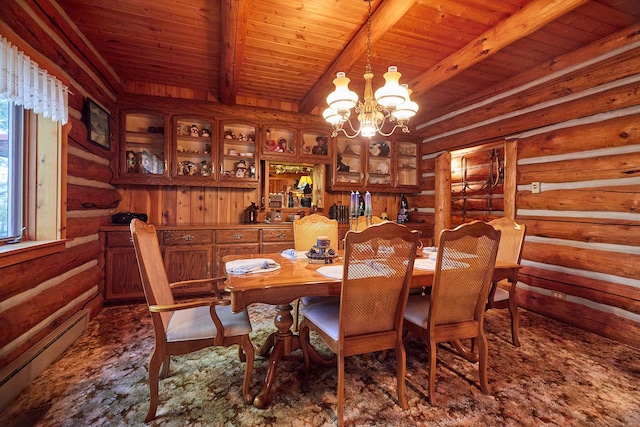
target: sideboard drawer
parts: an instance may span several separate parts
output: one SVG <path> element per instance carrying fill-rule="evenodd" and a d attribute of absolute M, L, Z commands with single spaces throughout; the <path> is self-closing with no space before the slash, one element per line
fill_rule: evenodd
<path fill-rule="evenodd" d="M 109 232 L 105 234 L 107 239 L 106 246 L 109 247 L 133 247 L 133 242 L 132 237 L 130 232 L 126 231 L 117 231 L 115 232 Z"/>
<path fill-rule="evenodd" d="M 192 245 L 213 244 L 213 230 L 177 230 L 175 231 L 163 231 L 163 239 L 164 245 Z"/>
<path fill-rule="evenodd" d="M 294 240 L 293 229 L 263 229 L 262 232 L 263 242 L 278 242 L 289 241 L 293 242 Z"/>
<path fill-rule="evenodd" d="M 216 243 L 259 243 L 259 229 L 249 229 L 245 230 L 241 229 L 236 229 L 234 230 L 216 230 Z"/>

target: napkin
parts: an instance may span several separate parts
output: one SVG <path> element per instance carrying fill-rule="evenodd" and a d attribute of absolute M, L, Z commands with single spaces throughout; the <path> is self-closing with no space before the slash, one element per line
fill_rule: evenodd
<path fill-rule="evenodd" d="M 273 271 L 279 269 L 280 265 L 271 259 L 257 258 L 252 259 L 244 259 L 231 261 L 226 263 L 225 267 L 228 274 L 243 274 Z"/>
<path fill-rule="evenodd" d="M 300 259 L 306 259 L 306 253 L 303 251 L 297 251 L 294 249 L 288 249 L 281 252 L 281 255 L 286 258 L 293 260 Z"/>

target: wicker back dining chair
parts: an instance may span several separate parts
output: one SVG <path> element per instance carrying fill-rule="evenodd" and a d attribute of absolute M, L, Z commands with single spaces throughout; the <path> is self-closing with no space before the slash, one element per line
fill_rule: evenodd
<path fill-rule="evenodd" d="M 308 252 L 317 242 L 317 236 L 325 236 L 329 238 L 332 248 L 336 251 L 339 247 L 339 237 L 338 224 L 337 220 L 328 218 L 318 214 L 312 214 L 293 221 L 294 239 L 294 247 L 296 251 L 301 251 Z M 307 305 L 319 302 L 325 302 L 338 299 L 336 297 L 316 296 L 304 296 L 293 302 L 294 311 L 293 316 L 294 317 L 293 328 L 294 332 L 297 331 L 299 317 L 300 305 Z"/>
<path fill-rule="evenodd" d="M 526 230 L 526 226 L 518 223 L 506 217 L 502 217 L 488 222 L 495 228 L 502 232 L 497 257 L 497 261 L 519 264 L 521 260 L 523 246 Z M 487 309 L 509 309 L 511 319 L 512 339 L 514 346 L 519 347 L 519 319 L 517 297 L 517 280 L 511 283 L 506 279 L 498 283 L 492 283 L 491 289 L 488 298 Z"/>
<path fill-rule="evenodd" d="M 404 409 L 408 408 L 405 392 L 406 355 L 402 337 L 403 315 L 409 291 L 419 233 L 399 224 L 388 222 L 372 226 L 360 232 L 348 231 L 345 241 L 345 255 L 340 300 L 303 306 L 302 311 L 303 316 L 300 326 L 301 345 L 305 360 L 305 367 L 309 369 L 310 355 L 316 354 L 309 341 L 311 329 L 315 332 L 338 357 L 338 424 L 342 426 L 344 414 L 345 357 L 394 348 L 397 362 L 397 382 L 398 404 Z"/>
<path fill-rule="evenodd" d="M 246 310 L 236 313 L 231 313 L 229 300 L 223 300 L 214 282 L 225 281 L 224 277 L 169 283 L 162 257 L 155 227 L 135 218 L 130 224 L 130 228 L 143 287 L 154 328 L 155 344 L 149 363 L 150 406 L 144 422 L 148 422 L 154 419 L 158 403 L 159 379 L 166 377 L 169 371 L 170 355 L 182 355 L 208 347 L 239 345 L 239 355 L 241 360 L 246 362 L 243 385 L 243 397 L 248 404 L 253 401 L 250 388 L 254 359 L 254 348 L 249 337 L 252 327 Z M 214 294 L 211 298 L 178 302 L 173 299 L 172 288 L 208 283 L 213 283 L 212 290 Z"/>
<path fill-rule="evenodd" d="M 452 230 L 443 230 L 440 235 L 435 274 L 430 295 L 410 295 L 405 312 L 405 327 L 409 333 L 406 339 L 414 335 L 428 342 L 428 398 L 431 405 L 435 405 L 435 377 L 437 344 L 443 342 L 453 342 L 458 354 L 472 362 L 479 361 L 479 373 L 481 388 L 484 394 L 489 394 L 490 390 L 487 379 L 487 364 L 488 354 L 487 341 L 484 330 L 484 317 L 486 303 L 493 274 L 500 236 L 500 232 L 484 222 L 475 221 L 460 226 Z M 465 350 L 459 340 L 470 339 L 478 342 L 477 348 L 470 352 Z"/>

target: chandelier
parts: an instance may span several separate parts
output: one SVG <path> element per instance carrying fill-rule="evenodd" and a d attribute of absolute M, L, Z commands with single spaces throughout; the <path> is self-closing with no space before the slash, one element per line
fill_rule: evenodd
<path fill-rule="evenodd" d="M 347 88 L 350 81 L 343 72 L 339 72 L 334 80 L 335 90 L 326 97 L 329 107 L 323 111 L 323 118 L 333 126 L 332 136 L 336 137 L 340 131 L 348 138 L 354 138 L 360 135 L 364 137 L 373 137 L 377 133 L 384 136 L 390 136 L 398 127 L 405 133 L 409 133 L 408 120 L 415 115 L 418 109 L 418 104 L 410 100 L 411 91 L 406 84 L 399 85 L 400 74 L 395 66 L 390 66 L 384 75 L 385 85 L 373 92 L 372 85 L 373 74 L 370 63 L 371 37 L 371 0 L 368 1 L 367 33 L 367 63 L 363 77 L 365 81 L 364 102 L 359 101 L 357 94 Z M 350 121 L 352 107 L 359 123 L 357 130 Z M 383 128 L 387 122 L 394 124 L 391 130 L 385 133 Z M 346 122 L 350 126 L 351 134 L 344 128 Z"/>

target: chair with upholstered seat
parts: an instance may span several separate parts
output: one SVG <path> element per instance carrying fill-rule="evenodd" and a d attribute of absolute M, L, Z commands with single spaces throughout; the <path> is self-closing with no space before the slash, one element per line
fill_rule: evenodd
<path fill-rule="evenodd" d="M 345 357 L 394 348 L 397 362 L 397 382 L 398 404 L 404 409 L 408 408 L 405 392 L 406 355 L 402 337 L 403 314 L 409 291 L 419 233 L 399 224 L 388 222 L 372 226 L 360 232 L 347 232 L 345 242 L 345 255 L 340 300 L 303 306 L 302 311 L 303 316 L 300 326 L 300 336 L 306 368 L 310 366 L 310 357 L 324 364 L 329 362 L 320 360 L 309 342 L 310 330 L 314 331 L 338 357 L 338 424 L 342 426 L 344 410 Z"/>
<path fill-rule="evenodd" d="M 485 308 L 493 274 L 500 236 L 500 232 L 485 222 L 475 221 L 450 230 L 443 230 L 440 236 L 435 273 L 431 293 L 426 295 L 411 295 L 407 303 L 404 326 L 408 330 L 407 339 L 411 336 L 416 336 L 428 342 L 428 398 L 431 405 L 435 405 L 436 350 L 439 342 L 452 342 L 459 355 L 472 362 L 479 361 L 479 375 L 482 393 L 490 394 L 487 376 L 488 347 L 484 329 Z M 460 340 L 471 339 L 478 342 L 477 348 L 470 351 L 464 350 Z"/>
<path fill-rule="evenodd" d="M 150 406 L 144 422 L 148 422 L 154 419 L 158 404 L 159 378 L 164 378 L 169 373 L 170 355 L 182 355 L 208 347 L 239 345 L 240 359 L 246 362 L 242 391 L 244 400 L 248 403 L 252 402 L 250 388 L 254 359 L 254 348 L 249 337 L 252 327 L 246 310 L 235 314 L 230 311 L 230 301 L 222 299 L 215 282 L 224 281 L 225 277 L 169 283 L 162 257 L 155 227 L 136 219 L 129 224 L 144 291 L 154 328 L 155 344 L 149 363 Z M 206 283 L 211 282 L 215 297 L 176 303 L 171 289 L 183 286 Z"/>
<path fill-rule="evenodd" d="M 293 221 L 294 239 L 294 247 L 296 251 L 300 251 L 307 252 L 312 246 L 316 245 L 318 236 L 326 236 L 330 241 L 332 249 L 338 250 L 339 242 L 338 222 L 334 219 L 330 219 L 324 216 L 316 214 L 312 214 Z M 299 316 L 300 304 L 307 305 L 319 302 L 324 302 L 337 299 L 335 297 L 315 296 L 305 296 L 293 302 L 294 310 L 293 318 L 294 316 L 293 331 L 297 330 Z"/>
<path fill-rule="evenodd" d="M 504 217 L 489 221 L 489 224 L 502 233 L 498 250 L 497 261 L 519 264 L 521 260 L 522 251 L 526 230 L 526 226 L 518 223 L 508 218 Z M 491 289 L 488 298 L 487 309 L 509 309 L 511 317 L 512 340 L 515 347 L 519 347 L 519 341 L 518 331 L 519 327 L 519 317 L 516 291 L 517 287 L 517 281 L 509 283 L 506 279 L 499 283 L 492 283 Z M 507 289 L 503 288 L 504 285 Z"/>

